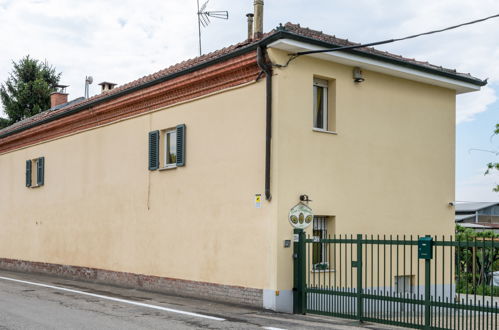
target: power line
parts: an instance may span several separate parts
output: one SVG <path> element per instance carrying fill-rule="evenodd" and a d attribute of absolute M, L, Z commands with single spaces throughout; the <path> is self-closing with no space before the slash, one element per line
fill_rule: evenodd
<path fill-rule="evenodd" d="M 392 39 L 363 44 L 348 46 L 339 47 L 330 49 L 318 50 L 298 52 L 291 55 L 295 58 L 298 56 L 317 53 L 329 52 L 336 51 L 347 50 L 366 47 L 384 44 L 391 43 L 404 40 L 415 38 L 426 35 L 434 34 L 458 28 L 463 26 L 470 25 L 478 23 L 494 18 L 499 18 L 499 14 L 494 15 L 472 21 L 463 23 L 445 28 L 442 29 L 429 31 L 400 38 Z"/>

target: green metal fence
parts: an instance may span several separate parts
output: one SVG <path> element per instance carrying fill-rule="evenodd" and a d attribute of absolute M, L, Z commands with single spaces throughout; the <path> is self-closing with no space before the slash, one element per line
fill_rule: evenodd
<path fill-rule="evenodd" d="M 354 236 L 306 237 L 303 231 L 295 229 L 294 258 L 294 312 L 326 315 L 422 329 L 498 329 L 499 307 L 499 288 L 493 285 L 492 273 L 499 270 L 499 241 L 492 239 L 476 239 L 468 241 L 457 241 L 452 238 L 429 237 L 430 249 L 428 259 L 422 259 L 424 251 L 418 254 L 418 236 L 375 236 L 358 235 Z"/>

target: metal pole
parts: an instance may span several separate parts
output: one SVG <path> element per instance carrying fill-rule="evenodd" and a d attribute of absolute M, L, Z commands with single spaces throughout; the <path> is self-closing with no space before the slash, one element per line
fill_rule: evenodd
<path fill-rule="evenodd" d="M 425 298 L 424 302 L 425 310 L 425 323 L 424 328 L 426 329 L 430 329 L 431 327 L 431 259 L 426 258 L 428 259 L 425 259 Z"/>
<path fill-rule="evenodd" d="M 200 12 L 199 1 L 200 0 L 197 0 L 197 6 L 198 26 L 198 30 L 199 48 L 199 53 L 200 57 L 202 55 L 201 38 L 201 30 L 200 15 L 199 10 Z"/>
<path fill-rule="evenodd" d="M 305 236 L 305 232 L 301 229 L 294 229 L 294 235 L 295 237 L 293 247 L 294 269 L 294 277 L 293 300 L 293 313 L 298 314 L 305 314 L 306 308 L 306 298 L 305 287 L 306 271 Z"/>
<path fill-rule="evenodd" d="M 363 322 L 363 300 L 362 296 L 363 292 L 362 284 L 363 266 L 362 268 L 363 263 L 362 246 L 362 234 L 358 234 L 357 237 L 357 316 L 359 321 Z M 370 275 L 373 276 L 373 274 Z"/>
<path fill-rule="evenodd" d="M 431 267 L 431 260 L 427 259 L 425 259 L 425 329 L 430 329 L 431 327 L 431 283 L 430 285 L 431 279 Z"/>

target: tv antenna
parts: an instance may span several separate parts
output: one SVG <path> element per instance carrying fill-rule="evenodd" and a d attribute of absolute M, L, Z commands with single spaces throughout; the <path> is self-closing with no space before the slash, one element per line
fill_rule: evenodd
<path fill-rule="evenodd" d="M 202 54 L 201 31 L 201 27 L 207 27 L 210 22 L 210 17 L 215 18 L 227 20 L 229 16 L 228 11 L 207 11 L 205 10 L 209 0 L 206 0 L 200 7 L 199 0 L 197 0 L 197 4 L 198 12 L 197 10 L 198 20 L 198 27 L 199 49 L 199 53 L 200 57 Z"/>

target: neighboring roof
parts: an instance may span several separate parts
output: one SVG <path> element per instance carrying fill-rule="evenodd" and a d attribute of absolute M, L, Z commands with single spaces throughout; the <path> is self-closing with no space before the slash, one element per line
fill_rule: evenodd
<path fill-rule="evenodd" d="M 455 215 L 455 220 L 456 222 L 460 222 L 467 219 L 474 218 L 475 218 L 475 214 L 466 214 L 464 215 Z"/>
<path fill-rule="evenodd" d="M 464 203 L 456 203 L 455 206 L 455 211 L 458 212 L 475 212 L 482 209 L 497 205 L 499 205 L 499 202 L 468 202 Z"/>
<path fill-rule="evenodd" d="M 480 224 L 472 223 L 461 223 L 463 224 L 459 224 L 459 226 L 466 228 L 483 229 L 488 229 L 489 227 Z"/>
<path fill-rule="evenodd" d="M 463 224 L 459 224 L 459 226 L 467 228 L 482 229 L 499 229 L 499 224 L 483 223 L 461 223 Z"/>
<path fill-rule="evenodd" d="M 463 223 L 458 225 L 465 228 L 471 228 L 484 229 L 486 228 L 482 225 L 481 225 L 474 223 Z"/>
<path fill-rule="evenodd" d="M 157 72 L 138 79 L 87 99 L 77 99 L 65 104 L 60 108 L 47 110 L 37 115 L 16 123 L 0 131 L 0 139 L 25 130 L 84 110 L 96 105 L 136 91 L 200 69 L 213 64 L 253 51 L 260 46 L 265 46 L 279 39 L 292 39 L 320 45 L 331 48 L 358 44 L 323 33 L 319 31 L 303 28 L 298 24 L 287 23 L 265 34 L 258 40 L 249 40 L 179 63 Z M 370 48 L 366 47 L 344 51 L 373 58 L 394 64 L 404 66 L 466 82 L 482 87 L 487 82 L 467 74 L 459 73 L 455 70 L 449 69 L 423 62 Z"/>

